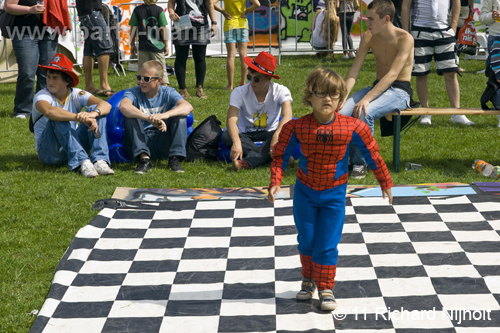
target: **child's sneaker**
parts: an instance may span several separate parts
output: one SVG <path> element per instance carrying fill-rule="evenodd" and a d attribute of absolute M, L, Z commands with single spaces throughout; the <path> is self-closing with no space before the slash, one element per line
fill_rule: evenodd
<path fill-rule="evenodd" d="M 348 54 L 344 54 L 342 57 L 343 60 L 347 60 L 350 59 Z"/>
<path fill-rule="evenodd" d="M 356 56 L 356 54 L 352 51 L 350 51 L 349 54 L 348 53 L 350 59 L 354 59 Z"/>
<path fill-rule="evenodd" d="M 296 298 L 299 300 L 310 300 L 312 297 L 316 289 L 316 286 L 314 280 L 310 278 L 303 278 L 301 286 L 301 290 L 296 294 Z"/>
<path fill-rule="evenodd" d="M 335 298 L 334 298 L 332 290 L 326 289 L 324 290 L 319 291 L 320 302 L 320 306 L 321 310 L 326 311 L 332 311 L 336 309 L 338 305 L 337 304 Z"/>
<path fill-rule="evenodd" d="M 113 175 L 114 173 L 114 172 L 110 167 L 106 161 L 102 160 L 99 160 L 94 163 L 94 167 L 98 174 L 101 175 Z"/>

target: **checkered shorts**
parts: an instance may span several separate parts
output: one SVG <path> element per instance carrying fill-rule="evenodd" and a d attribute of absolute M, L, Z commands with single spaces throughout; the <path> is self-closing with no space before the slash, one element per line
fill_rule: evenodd
<path fill-rule="evenodd" d="M 433 56 L 436 68 L 438 74 L 441 75 L 446 72 L 458 72 L 458 57 L 456 51 L 456 47 L 455 34 L 451 28 L 445 29 L 443 30 L 417 27 L 413 26 L 411 33 L 414 39 L 414 63 L 412 71 L 412 76 L 420 76 L 427 75 L 430 71 L 430 67 Z"/>

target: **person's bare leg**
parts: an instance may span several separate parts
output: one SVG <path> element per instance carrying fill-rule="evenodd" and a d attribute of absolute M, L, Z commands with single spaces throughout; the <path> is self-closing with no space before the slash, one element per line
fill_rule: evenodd
<path fill-rule="evenodd" d="M 83 67 L 85 82 L 85 90 L 92 93 L 96 90 L 96 89 L 93 83 L 93 79 L 92 77 L 93 75 L 94 57 L 90 56 L 84 56 L 83 59 Z"/>
<path fill-rule="evenodd" d="M 240 60 L 241 76 L 239 86 L 241 86 L 245 84 L 246 80 L 247 70 L 247 66 L 245 62 L 244 63 L 244 59 L 247 55 L 247 47 L 248 43 L 246 42 L 239 42 L 238 44 L 239 60 Z"/>
<path fill-rule="evenodd" d="M 417 96 L 418 96 L 421 107 L 428 108 L 428 75 L 423 75 L 425 76 L 417 76 L 416 78 Z M 420 123 L 426 125 L 431 125 L 431 116 L 422 116 L 420 120 Z"/>
<path fill-rule="evenodd" d="M 236 44 L 234 43 L 226 43 L 227 54 L 227 58 L 226 67 L 228 84 L 227 85 L 224 89 L 229 90 L 233 90 L 234 65 L 236 52 Z"/>
<path fill-rule="evenodd" d="M 446 72 L 443 74 L 444 78 L 446 87 L 447 94 L 450 102 L 450 106 L 453 108 L 460 108 L 460 94 L 459 85 L 456 72 Z"/>
<path fill-rule="evenodd" d="M 102 91 L 111 90 L 108 80 L 109 58 L 110 60 L 109 54 L 104 54 L 98 57 L 98 66 L 100 79 L 100 83 L 99 90 Z"/>

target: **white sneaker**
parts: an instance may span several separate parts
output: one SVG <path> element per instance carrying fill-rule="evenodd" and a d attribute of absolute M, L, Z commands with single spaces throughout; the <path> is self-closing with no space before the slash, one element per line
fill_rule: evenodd
<path fill-rule="evenodd" d="M 99 160 L 94 163 L 94 167 L 98 174 L 101 175 L 113 175 L 114 173 L 114 172 L 110 167 L 106 161 L 102 160 Z"/>
<path fill-rule="evenodd" d="M 350 51 L 348 55 L 349 57 L 349 58 L 353 59 L 357 56 L 356 55 L 353 51 Z"/>
<path fill-rule="evenodd" d="M 499 128 L 500 126 L 500 115 L 497 115 L 498 121 L 499 121 L 498 126 Z"/>
<path fill-rule="evenodd" d="M 420 122 L 421 124 L 425 125 L 429 125 L 433 124 L 431 122 L 431 116 L 422 116 Z"/>
<path fill-rule="evenodd" d="M 349 55 L 348 54 L 344 54 L 342 57 L 343 60 L 348 60 L 349 59 Z"/>
<path fill-rule="evenodd" d="M 93 178 L 98 176 L 98 174 L 96 170 L 90 160 L 86 159 L 80 166 L 80 171 L 82 175 L 88 178 Z"/>
<path fill-rule="evenodd" d="M 23 114 L 19 114 L 15 116 L 15 118 L 20 119 L 26 119 L 27 117 L 28 116 Z"/>
<path fill-rule="evenodd" d="M 454 123 L 467 126 L 471 126 L 474 125 L 474 122 L 470 121 L 465 115 L 455 115 L 451 116 L 451 122 Z"/>

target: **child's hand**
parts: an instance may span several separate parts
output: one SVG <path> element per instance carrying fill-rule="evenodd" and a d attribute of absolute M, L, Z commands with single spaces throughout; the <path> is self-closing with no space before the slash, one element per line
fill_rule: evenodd
<path fill-rule="evenodd" d="M 280 188 L 280 186 L 272 186 L 268 191 L 268 199 L 270 202 L 274 202 L 275 200 L 275 199 L 274 195 L 279 192 Z"/>
<path fill-rule="evenodd" d="M 389 204 L 392 204 L 393 200 L 393 195 L 392 197 L 391 189 L 386 189 L 388 190 L 383 190 L 382 193 L 383 198 L 384 198 L 385 200 L 386 194 L 389 200 Z"/>

